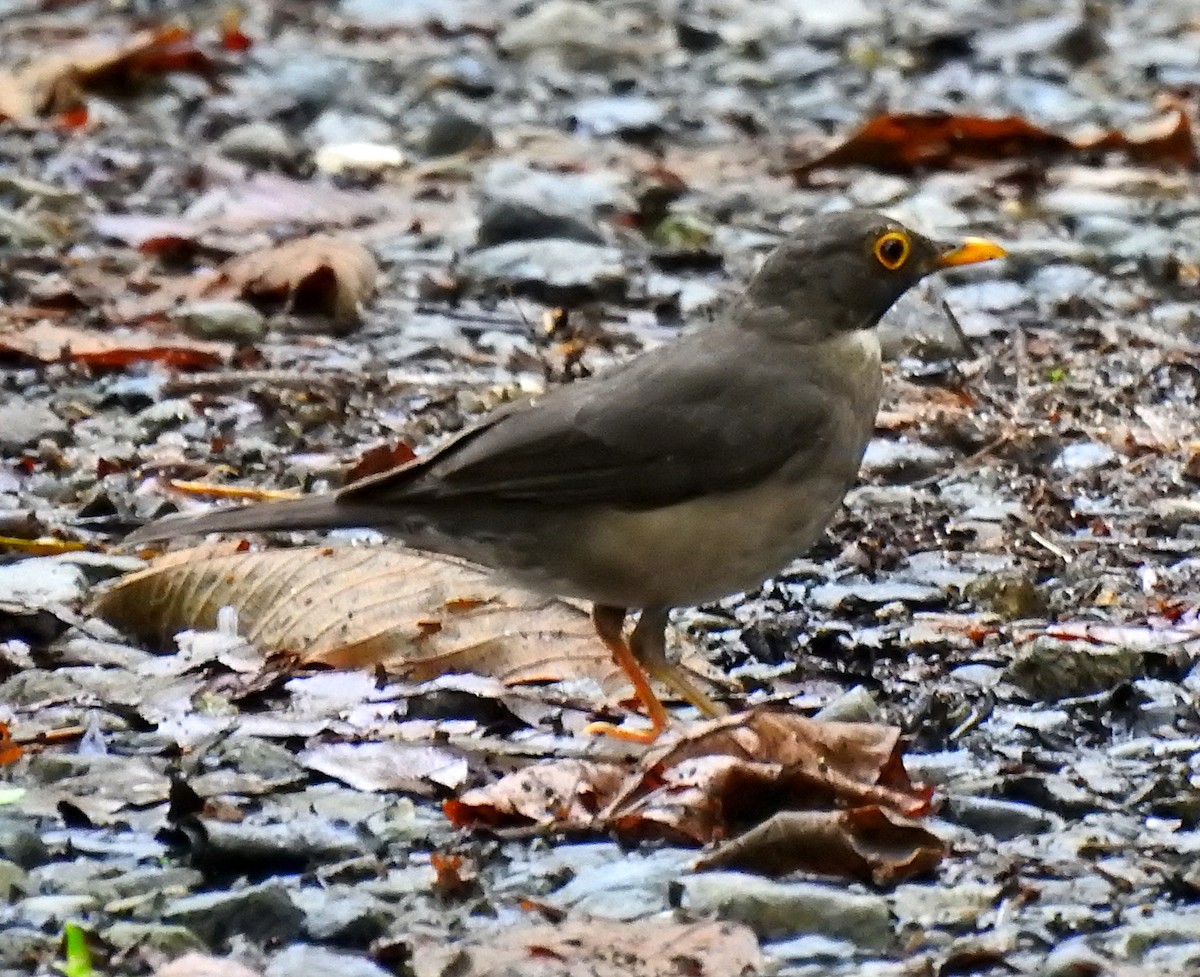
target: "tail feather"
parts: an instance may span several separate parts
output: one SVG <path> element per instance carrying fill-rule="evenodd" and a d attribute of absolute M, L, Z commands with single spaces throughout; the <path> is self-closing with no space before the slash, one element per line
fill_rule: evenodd
<path fill-rule="evenodd" d="M 131 533 L 123 541 L 128 544 L 138 544 L 190 535 L 231 532 L 349 528 L 370 524 L 362 507 L 338 502 L 336 494 L 328 493 L 287 501 L 262 503 L 217 510 L 194 515 L 171 516 L 158 520 Z"/>

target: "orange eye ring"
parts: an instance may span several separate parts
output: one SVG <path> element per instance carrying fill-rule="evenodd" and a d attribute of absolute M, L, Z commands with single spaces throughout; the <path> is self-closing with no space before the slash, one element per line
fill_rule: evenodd
<path fill-rule="evenodd" d="M 909 238 L 904 234 L 897 231 L 890 231 L 880 236 L 875 243 L 873 249 L 875 257 L 884 267 L 890 271 L 896 270 L 904 264 L 910 253 L 911 248 Z"/>

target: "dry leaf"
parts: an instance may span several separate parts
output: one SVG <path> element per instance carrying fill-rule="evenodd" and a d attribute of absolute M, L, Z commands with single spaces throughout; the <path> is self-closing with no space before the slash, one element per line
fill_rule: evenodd
<path fill-rule="evenodd" d="M 182 337 L 163 337 L 147 331 L 131 330 L 109 333 L 40 321 L 26 328 L 7 328 L 0 332 L 0 356 L 7 354 L 47 363 L 65 360 L 99 369 L 122 369 L 136 362 L 153 361 L 181 369 L 211 369 L 230 359 L 234 349 L 229 343 L 186 339 Z"/>
<path fill-rule="evenodd" d="M 305 767 L 325 774 L 357 790 L 372 792 L 398 791 L 429 796 L 435 794 L 434 785 L 456 790 L 464 784 L 469 773 L 466 759 L 452 750 L 438 746 L 389 742 L 364 742 L 360 743 L 328 743 L 315 746 L 302 752 L 297 759 Z"/>
<path fill-rule="evenodd" d="M 718 922 L 679 923 L 660 920 L 618 921 L 603 919 L 572 919 L 560 923 L 504 927 L 477 944 L 445 943 L 418 946 L 412 958 L 413 977 L 492 977 L 499 974 L 519 974 L 523 977 L 746 977 L 764 973 L 765 962 L 753 932 L 743 924 Z"/>
<path fill-rule="evenodd" d="M 931 870 L 945 852 L 938 838 L 906 818 L 929 812 L 930 793 L 910 783 L 900 761 L 900 730 L 872 724 L 819 722 L 794 714 L 757 710 L 705 724 L 681 739 L 647 754 L 632 772 L 617 764 L 566 760 L 533 765 L 444 804 L 445 813 L 456 826 L 540 826 L 560 830 L 614 831 L 625 840 L 667 839 L 673 842 L 704 844 L 752 829 L 725 851 L 731 863 L 750 864 L 782 873 L 799 867 L 887 884 Z M 767 827 L 782 812 L 803 813 L 804 818 Z"/>
<path fill-rule="evenodd" d="M 169 647 L 175 634 L 188 628 L 213 629 L 221 606 L 236 608 L 240 634 L 265 653 L 285 651 L 298 654 L 303 662 L 346 668 L 381 666 L 419 681 L 456 671 L 495 676 L 508 683 L 593 677 L 608 689 L 625 689 L 625 683 L 593 631 L 588 614 L 568 602 L 531 595 L 465 564 L 396 547 L 312 547 L 274 551 L 234 553 L 208 547 L 173 552 L 154 561 L 147 569 L 124 578 L 100 598 L 96 611 L 111 623 L 158 647 Z"/>
<path fill-rule="evenodd" d="M 347 484 L 393 469 L 414 459 L 416 455 L 411 446 L 405 441 L 397 441 L 393 443 L 386 443 L 369 449 L 362 453 L 356 462 L 346 473 L 345 480 Z"/>
<path fill-rule="evenodd" d="M 943 842 L 916 822 L 873 805 L 838 811 L 783 811 L 698 861 L 697 868 L 734 868 L 777 876 L 797 871 L 846 876 L 887 887 L 907 878 L 929 874 L 947 852 Z"/>
<path fill-rule="evenodd" d="M 0 722 L 0 766 L 9 765 L 19 760 L 23 753 L 22 747 L 13 741 L 9 727 L 6 723 Z"/>
<path fill-rule="evenodd" d="M 73 115 L 83 107 L 83 92 L 106 88 L 128 88 L 142 78 L 174 72 L 187 72 L 211 78 L 216 72 L 214 63 L 197 47 L 190 31 L 177 25 L 139 33 L 121 42 L 83 41 L 59 53 L 49 53 L 42 59 L 13 72 L 0 73 L 0 119 L 28 122 L 39 116 L 71 114 L 78 121 L 86 120 L 86 108 L 81 120 Z"/>
<path fill-rule="evenodd" d="M 379 271 L 373 256 L 364 246 L 350 239 L 329 235 L 313 235 L 230 259 L 221 267 L 219 275 L 204 288 L 205 296 L 228 295 L 254 300 L 288 304 L 295 312 L 327 314 L 342 323 L 357 321 L 362 305 L 374 294 Z"/>
<path fill-rule="evenodd" d="M 1139 132 L 1128 135 L 1113 130 L 1087 140 L 1072 140 L 1039 127 L 1017 116 L 989 118 L 941 113 L 902 113 L 876 116 L 841 144 L 817 158 L 793 168 L 793 176 L 803 183 L 814 170 L 850 166 L 866 166 L 887 171 L 906 173 L 921 169 L 954 169 L 1007 159 L 1029 159 L 1083 156 L 1100 151 L 1119 151 L 1138 163 L 1194 169 L 1200 161 L 1187 115 L 1177 110 Z"/>

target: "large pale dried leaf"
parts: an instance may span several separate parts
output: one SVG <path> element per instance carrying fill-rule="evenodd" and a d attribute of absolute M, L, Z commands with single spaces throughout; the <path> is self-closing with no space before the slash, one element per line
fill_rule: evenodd
<path fill-rule="evenodd" d="M 1073 140 L 1049 131 L 1016 116 L 990 118 L 946 113 L 900 113 L 875 116 L 838 146 L 793 170 L 795 177 L 803 182 L 816 169 L 860 166 L 905 173 L 920 169 L 951 169 L 1008 159 L 1038 159 L 1093 155 L 1100 151 L 1119 151 L 1134 161 L 1152 165 L 1197 168 L 1197 150 L 1187 114 L 1177 110 L 1148 126 L 1128 134 L 1111 130 L 1089 138 Z"/>
<path fill-rule="evenodd" d="M 358 318 L 361 307 L 374 293 L 378 276 L 378 267 L 371 253 L 355 240 L 331 235 L 313 235 L 231 259 L 223 265 L 217 278 L 205 288 L 206 295 L 228 294 L 249 299 L 288 303 L 296 312 L 314 312 L 331 315 L 340 322 L 351 322 Z"/>
<path fill-rule="evenodd" d="M 414 977 L 487 977 L 503 974 L 519 974 L 523 977 L 743 977 L 764 973 L 765 962 L 753 932 L 743 924 L 719 922 L 680 923 L 655 920 L 633 922 L 598 919 L 572 919 L 559 923 L 506 927 L 473 944 L 439 942 L 435 945 L 419 945 L 412 959 Z"/>
<path fill-rule="evenodd" d="M 183 369 L 210 369 L 230 360 L 234 349 L 229 343 L 194 340 L 183 337 L 164 337 L 147 331 L 131 330 L 109 333 L 61 325 L 42 320 L 26 328 L 9 327 L 0 331 L 0 356 L 7 354 L 42 362 L 67 361 L 102 369 L 121 369 L 135 362 L 152 361 Z"/>
<path fill-rule="evenodd" d="M 179 630 L 214 628 L 221 606 L 236 607 L 240 634 L 263 651 L 296 653 L 303 662 L 349 668 L 381 666 L 420 681 L 453 671 L 493 675 L 508 683 L 592 676 L 610 690 L 625 687 L 583 610 L 563 601 L 534 596 L 467 565 L 395 547 L 312 547 L 273 551 L 232 553 L 206 548 L 172 552 L 123 580 L 101 597 L 96 610 L 111 623 L 165 649 Z"/>
<path fill-rule="evenodd" d="M 546 826 L 558 830 L 613 831 L 628 840 L 667 839 L 675 842 L 705 844 L 750 829 L 745 846 L 732 854 L 753 864 L 762 846 L 761 825 L 781 812 L 802 810 L 812 815 L 804 831 L 768 835 L 768 841 L 786 838 L 793 848 L 777 852 L 777 872 L 803 867 L 887 884 L 928 870 L 943 854 L 937 838 L 906 819 L 929 811 L 929 791 L 911 785 L 901 763 L 899 729 L 871 724 L 820 722 L 793 714 L 756 710 L 705 724 L 679 740 L 646 755 L 632 771 L 616 763 L 591 763 L 569 760 L 533 765 L 444 804 L 446 814 L 457 826 Z M 813 834 L 826 836 L 822 845 Z"/>

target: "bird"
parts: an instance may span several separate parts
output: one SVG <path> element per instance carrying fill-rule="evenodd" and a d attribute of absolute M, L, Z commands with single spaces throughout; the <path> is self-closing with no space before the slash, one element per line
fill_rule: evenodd
<path fill-rule="evenodd" d="M 919 280 L 934 272 L 1004 257 L 1004 248 L 981 237 L 941 243 L 875 211 L 846 210 L 812 217 L 779 243 L 713 321 L 632 357 L 614 368 L 496 409 L 443 445 L 395 468 L 327 493 L 157 520 L 125 538 L 132 545 L 192 534 L 369 527 L 421 550 L 453 556 L 492 569 L 531 591 L 591 602 L 594 630 L 629 680 L 649 722 L 591 723 L 585 731 L 639 744 L 653 744 L 671 721 L 650 680 L 659 681 L 710 718 L 727 712 L 667 657 L 665 635 L 670 611 L 753 590 L 806 552 L 821 536 L 855 481 L 875 423 L 882 387 L 881 349 L 874 329 L 892 304 Z M 640 612 L 628 635 L 625 621 Z"/>

